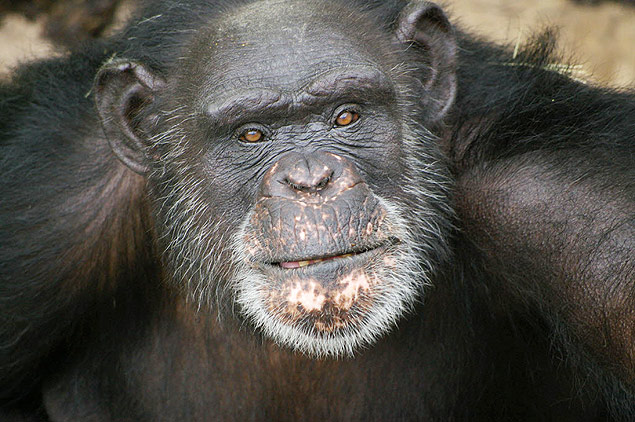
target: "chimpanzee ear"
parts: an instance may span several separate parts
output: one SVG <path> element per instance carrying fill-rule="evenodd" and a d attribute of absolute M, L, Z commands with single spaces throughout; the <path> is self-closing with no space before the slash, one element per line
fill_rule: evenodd
<path fill-rule="evenodd" d="M 106 137 L 115 155 L 132 170 L 140 174 L 145 174 L 148 169 L 149 145 L 145 134 L 141 129 L 144 123 L 144 116 L 143 109 L 152 103 L 155 93 L 165 85 L 165 81 L 153 73 L 142 64 L 122 59 L 110 61 L 101 67 L 95 79 L 93 90 L 95 94 L 97 108 Z"/>
<path fill-rule="evenodd" d="M 402 10 L 397 24 L 396 35 L 399 41 L 403 43 L 413 43 L 423 49 L 422 54 L 424 54 L 430 68 L 427 76 L 423 81 L 423 88 L 422 99 L 428 112 L 428 116 L 432 121 L 441 119 L 452 105 L 456 94 L 457 85 L 455 72 L 457 47 L 454 29 L 442 9 L 436 4 L 421 0 L 413 0 Z"/>

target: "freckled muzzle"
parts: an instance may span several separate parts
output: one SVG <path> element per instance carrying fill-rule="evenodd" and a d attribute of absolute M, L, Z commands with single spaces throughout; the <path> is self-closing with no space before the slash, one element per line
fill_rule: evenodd
<path fill-rule="evenodd" d="M 275 201 L 269 198 L 258 204 L 250 220 L 250 228 L 246 234 L 250 243 L 249 249 L 253 252 L 251 265 L 264 274 L 270 282 L 270 288 L 262 294 L 269 312 L 274 312 L 287 323 L 300 324 L 306 329 L 321 332 L 329 332 L 353 323 L 362 323 L 363 310 L 372 306 L 374 298 L 373 291 L 383 282 L 377 273 L 377 266 L 383 264 L 382 259 L 392 241 L 384 230 L 386 211 L 362 184 L 342 195 L 351 197 L 321 204 L 307 204 L 295 201 Z"/>
<path fill-rule="evenodd" d="M 356 186 L 343 192 L 337 198 L 319 203 L 307 203 L 303 201 L 277 198 L 264 198 L 258 202 L 249 221 L 248 234 L 254 253 L 253 260 L 264 263 L 275 264 L 323 259 L 351 253 L 360 253 L 380 246 L 388 238 L 382 228 L 386 212 L 364 184 L 357 184 Z"/>
<path fill-rule="evenodd" d="M 304 332 L 328 334 L 364 325 L 368 310 L 375 305 L 379 291 L 387 289 L 385 271 L 395 271 L 394 246 L 398 241 L 387 218 L 388 211 L 362 180 L 352 165 L 340 157 L 330 154 L 309 157 L 293 155 L 291 160 L 284 159 L 275 164 L 267 174 L 262 189 L 263 195 L 254 208 L 242 234 L 249 266 L 265 277 L 266 285 L 258 286 L 258 296 L 267 312 L 285 324 L 292 325 Z"/>

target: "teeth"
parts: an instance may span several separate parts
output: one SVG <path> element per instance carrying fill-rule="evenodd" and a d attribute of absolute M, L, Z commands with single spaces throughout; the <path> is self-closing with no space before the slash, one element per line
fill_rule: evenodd
<path fill-rule="evenodd" d="M 288 269 L 301 268 L 310 265 L 329 260 L 341 258 L 345 258 L 353 256 L 353 253 L 349 253 L 341 255 L 325 258 L 320 258 L 311 260 L 297 261 L 281 262 L 280 265 L 283 268 Z"/>

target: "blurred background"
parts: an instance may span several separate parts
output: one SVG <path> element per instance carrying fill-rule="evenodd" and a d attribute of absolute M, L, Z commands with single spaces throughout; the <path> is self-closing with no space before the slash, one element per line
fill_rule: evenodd
<path fill-rule="evenodd" d="M 578 66 L 575 76 L 605 85 L 623 86 L 635 84 L 635 0 L 448 0 L 442 2 L 453 22 L 468 31 L 494 41 L 513 45 L 523 42 L 533 33 L 547 26 L 560 27 L 560 47 Z M 56 54 L 61 54 L 81 41 L 94 37 L 105 36 L 117 30 L 134 11 L 136 2 L 132 0 L 0 0 L 0 78 L 6 78 L 13 67 L 22 62 Z"/>

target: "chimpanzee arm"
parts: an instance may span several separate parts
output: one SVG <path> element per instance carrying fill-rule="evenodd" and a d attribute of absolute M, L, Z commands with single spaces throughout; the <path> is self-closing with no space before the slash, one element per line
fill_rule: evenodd
<path fill-rule="evenodd" d="M 102 321 L 106 329 L 118 330 L 113 314 L 116 306 L 123 306 L 122 298 L 133 297 L 131 290 L 148 271 L 149 264 L 141 265 L 141 257 L 151 249 L 149 222 L 142 217 L 147 205 L 142 198 L 144 180 L 125 168 L 112 154 L 99 128 L 88 93 L 92 84 L 91 67 L 96 68 L 101 58 L 97 56 L 92 63 L 82 55 L 67 61 L 53 60 L 24 67 L 0 92 L 0 264 L 0 407 L 19 399 L 27 400 L 30 392 L 35 390 L 43 372 L 38 367 L 60 368 L 66 358 L 87 344 L 71 341 L 73 334 L 82 331 L 82 324 Z M 120 286 L 127 286 L 128 292 L 117 292 Z"/>
<path fill-rule="evenodd" d="M 586 151 L 576 150 L 550 151 L 540 150 L 480 164 L 463 173 L 458 181 L 457 210 L 466 234 L 482 253 L 486 268 L 496 279 L 503 280 L 496 287 L 499 299 L 511 301 L 511 306 L 526 305 L 544 316 L 564 345 L 565 350 L 588 358 L 581 365 L 601 374 L 612 373 L 633 392 L 635 388 L 635 167 L 632 154 L 612 154 L 610 147 Z"/>

